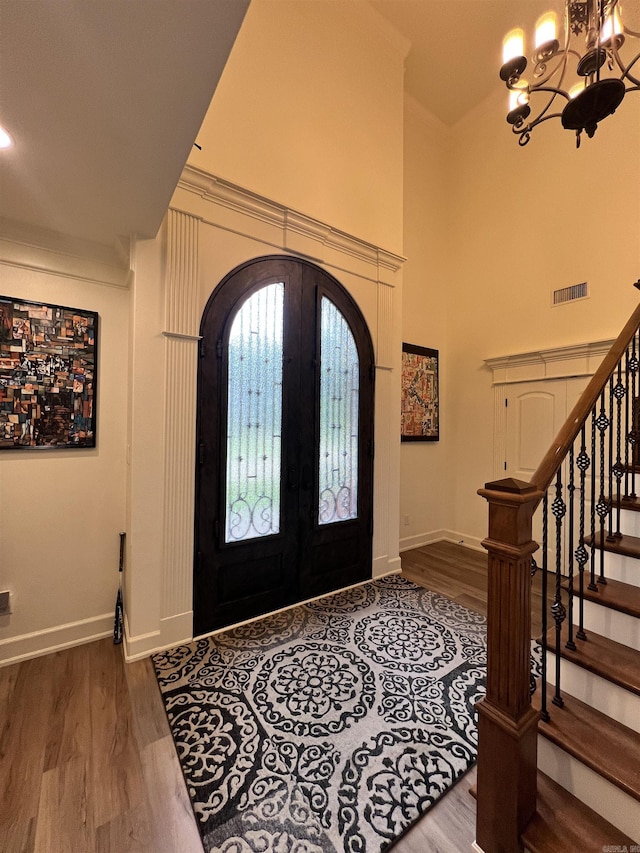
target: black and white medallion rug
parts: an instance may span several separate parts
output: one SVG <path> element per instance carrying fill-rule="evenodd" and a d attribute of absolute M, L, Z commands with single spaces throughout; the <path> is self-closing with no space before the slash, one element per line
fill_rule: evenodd
<path fill-rule="evenodd" d="M 470 768 L 475 759 L 477 738 L 474 704 L 483 696 L 486 664 L 486 619 L 440 595 L 417 586 L 397 575 L 391 575 L 154 656 L 154 663 L 176 747 L 206 851 L 220 853 L 377 853 L 387 848 Z"/>

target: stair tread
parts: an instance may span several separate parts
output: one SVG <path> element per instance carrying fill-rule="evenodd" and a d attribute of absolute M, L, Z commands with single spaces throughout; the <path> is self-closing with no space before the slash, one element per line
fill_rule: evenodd
<path fill-rule="evenodd" d="M 634 841 L 604 819 L 539 770 L 537 775 L 538 783 L 537 810 L 522 836 L 526 849 L 534 853 L 574 853 L 579 850 L 585 853 L 598 853 L 613 846 L 632 848 Z"/>
<path fill-rule="evenodd" d="M 640 559 L 640 537 L 625 535 L 608 542 L 606 534 L 602 537 L 599 531 L 594 536 L 595 547 L 599 548 L 601 544 L 604 551 Z M 585 537 L 585 544 L 591 544 L 591 537 L 589 536 Z M 640 563 L 639 565 L 639 573 L 640 571 Z"/>
<path fill-rule="evenodd" d="M 630 510 L 631 511 L 640 512 L 640 498 L 636 497 L 623 497 L 620 501 L 620 505 L 622 509 Z"/>
<path fill-rule="evenodd" d="M 587 600 L 636 617 L 640 617 L 640 586 L 636 586 L 612 579 L 608 579 L 606 584 L 597 583 L 596 591 L 587 588 L 590 581 L 590 571 L 583 571 L 583 588 L 582 597 Z M 574 579 L 574 595 L 580 595 L 578 579 Z M 568 585 L 565 580 L 562 586 L 566 589 Z"/>
<path fill-rule="evenodd" d="M 576 650 L 566 649 L 567 633 L 566 619 L 561 632 L 560 653 L 562 657 L 583 668 L 640 696 L 640 651 L 631 648 L 590 631 L 587 640 L 576 639 L 578 629 L 575 625 L 573 630 Z M 555 639 L 556 631 L 554 626 L 547 633 L 547 650 L 555 654 Z"/>
<path fill-rule="evenodd" d="M 640 801 L 640 738 L 638 733 L 570 695 L 562 692 L 564 707 L 549 705 L 550 721 L 540 720 L 538 729 L 541 734 L 635 799 Z M 532 704 L 538 711 L 541 707 L 541 691 L 537 689 L 532 698 Z M 554 686 L 548 685 L 548 696 L 553 696 Z M 615 762 L 611 759 L 615 754 Z"/>

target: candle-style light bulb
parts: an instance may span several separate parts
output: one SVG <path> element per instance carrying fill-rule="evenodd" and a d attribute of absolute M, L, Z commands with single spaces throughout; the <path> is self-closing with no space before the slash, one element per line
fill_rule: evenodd
<path fill-rule="evenodd" d="M 517 28 L 510 31 L 505 37 L 503 41 L 503 65 L 513 59 L 524 55 L 524 32 L 521 28 Z"/>
<path fill-rule="evenodd" d="M 557 27 L 556 16 L 554 12 L 548 12 L 539 18 L 536 24 L 535 43 L 536 48 L 554 41 L 557 37 Z"/>
<path fill-rule="evenodd" d="M 524 87 L 515 89 L 509 91 L 509 110 L 510 112 L 515 109 L 528 103 L 528 91 L 526 87 L 526 81 L 521 81 Z"/>
<path fill-rule="evenodd" d="M 568 93 L 570 99 L 573 99 L 585 90 L 585 85 L 584 80 L 574 84 L 570 89 Z"/>
<path fill-rule="evenodd" d="M 611 14 L 607 15 L 603 23 L 600 38 L 601 43 L 604 44 L 610 41 L 615 37 L 619 47 L 623 39 L 623 27 L 618 8 L 617 4 L 613 9 Z"/>

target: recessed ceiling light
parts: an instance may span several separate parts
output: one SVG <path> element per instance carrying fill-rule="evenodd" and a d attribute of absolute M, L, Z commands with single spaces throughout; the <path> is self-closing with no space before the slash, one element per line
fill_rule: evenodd
<path fill-rule="evenodd" d="M 9 148 L 13 146 L 13 140 L 9 133 L 0 125 L 0 149 L 5 149 Z"/>

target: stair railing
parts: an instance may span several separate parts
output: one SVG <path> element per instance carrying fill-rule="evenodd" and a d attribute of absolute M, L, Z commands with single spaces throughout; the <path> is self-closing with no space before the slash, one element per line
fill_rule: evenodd
<path fill-rule="evenodd" d="M 606 582 L 602 548 L 620 538 L 620 513 L 625 499 L 635 498 L 635 480 L 640 431 L 637 400 L 640 395 L 640 308 L 639 304 L 587 386 L 529 483 L 509 478 L 491 482 L 478 492 L 489 504 L 488 536 L 482 543 L 488 552 L 487 647 L 486 697 L 478 704 L 478 743 L 476 843 L 484 853 L 514 853 L 522 849 L 520 837 L 536 810 L 537 778 L 537 725 L 540 714 L 530 704 L 535 683 L 531 673 L 531 579 L 538 567 L 532 555 L 540 548 L 531 535 L 534 511 L 542 502 L 542 651 L 540 680 L 542 716 L 548 720 L 546 643 L 551 642 L 555 650 L 554 695 L 550 704 L 561 705 L 560 647 L 575 648 L 575 641 L 586 638 L 582 598 L 585 585 L 593 591 Z M 579 585 L 577 625 L 574 629 L 575 576 Z M 553 578 L 553 602 L 547 612 L 548 584 Z"/>

